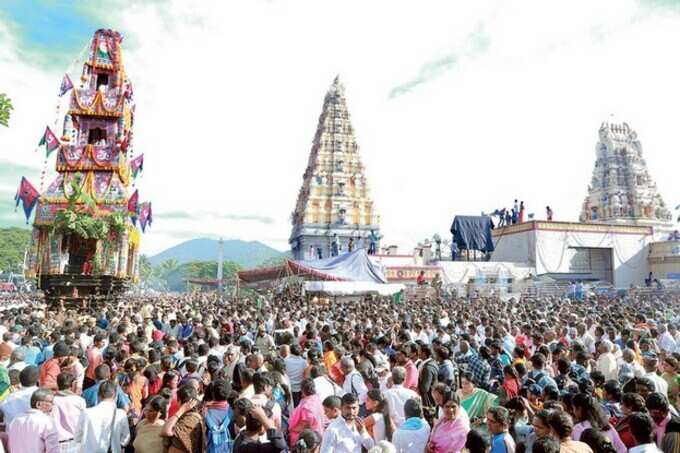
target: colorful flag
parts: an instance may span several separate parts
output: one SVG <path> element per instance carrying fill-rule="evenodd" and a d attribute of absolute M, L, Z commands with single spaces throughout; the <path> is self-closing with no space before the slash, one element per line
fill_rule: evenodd
<path fill-rule="evenodd" d="M 72 82 L 68 74 L 65 74 L 61 85 L 59 95 L 60 97 L 64 95 L 67 92 L 74 87 Z"/>
<path fill-rule="evenodd" d="M 20 201 L 23 205 L 23 207 L 26 217 L 27 224 L 34 207 L 39 199 L 39 193 L 25 177 L 22 177 L 20 185 L 17 192 L 15 196 L 16 205 L 18 208 Z"/>
<path fill-rule="evenodd" d="M 56 149 L 60 147 L 60 143 L 55 134 L 51 130 L 47 125 L 45 132 L 38 145 L 39 146 L 46 146 L 46 153 L 47 157 Z"/>
<path fill-rule="evenodd" d="M 136 178 L 138 174 L 143 170 L 144 156 L 143 152 L 142 154 L 135 158 L 130 161 L 130 169 L 134 179 L 135 178 Z"/>
<path fill-rule="evenodd" d="M 138 198 L 138 190 L 135 190 L 135 191 L 129 199 L 128 202 L 128 212 L 131 217 L 136 218 L 138 214 L 139 207 Z"/>
<path fill-rule="evenodd" d="M 152 211 L 151 202 L 145 202 L 140 204 L 140 212 L 139 219 L 142 230 L 144 232 L 147 225 L 151 226 L 152 222 Z"/>

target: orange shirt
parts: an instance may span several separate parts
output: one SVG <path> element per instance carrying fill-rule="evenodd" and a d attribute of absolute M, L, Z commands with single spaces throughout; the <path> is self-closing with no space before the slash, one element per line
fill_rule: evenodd
<path fill-rule="evenodd" d="M 333 366 L 337 361 L 337 358 L 333 350 L 324 353 L 323 357 L 324 365 L 329 373 Z"/>

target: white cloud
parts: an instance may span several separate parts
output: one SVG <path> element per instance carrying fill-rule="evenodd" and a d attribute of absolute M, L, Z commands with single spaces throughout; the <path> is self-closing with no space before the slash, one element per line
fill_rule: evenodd
<path fill-rule="evenodd" d="M 138 5 L 122 9 L 110 20 L 128 31 L 127 70 L 135 85 L 137 105 L 136 150 L 145 153 L 145 174 L 140 182 L 141 198 L 153 200 L 155 211 L 187 210 L 274 218 L 272 225 L 208 217 L 203 221 L 158 218 L 144 239 L 144 249 L 152 254 L 176 241 L 180 231 L 263 240 L 284 250 L 290 229 L 289 219 L 304 171 L 325 90 L 337 72 L 345 82 L 350 110 L 387 241 L 408 245 L 436 232 L 447 233 L 453 214 L 472 214 L 510 204 L 514 197 L 525 199 L 529 211 L 541 216 L 546 203 L 552 205 L 558 219 L 576 220 L 594 164 L 594 147 L 600 122 L 615 112 L 638 130 L 651 172 L 669 205 L 677 204 L 680 137 L 675 132 L 680 66 L 674 57 L 680 37 L 680 17 L 645 13 L 632 0 L 595 2 L 468 2 L 464 8 L 456 2 L 355 1 L 191 2 L 176 0 L 162 6 Z M 43 74 L 14 55 L 12 43 L 1 48 L 0 86 L 11 92 L 17 106 L 10 130 L 0 130 L 0 157 L 40 166 L 31 151 L 45 119 L 50 116 L 61 74 Z M 388 100 L 389 90 L 416 77 L 423 64 L 464 48 L 464 40 L 481 26 L 489 40 L 488 52 L 464 60 L 406 95 Z"/>

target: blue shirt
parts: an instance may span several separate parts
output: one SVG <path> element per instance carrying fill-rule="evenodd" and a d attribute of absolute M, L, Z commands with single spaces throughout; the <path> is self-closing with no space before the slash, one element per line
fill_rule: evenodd
<path fill-rule="evenodd" d="M 98 392 L 101 381 L 94 384 L 94 385 L 83 391 L 82 396 L 86 403 L 86 406 L 89 408 L 96 406 L 99 402 L 98 396 Z M 117 385 L 116 387 L 117 401 L 117 406 L 119 409 L 123 409 L 131 403 L 127 395 L 122 391 L 121 387 Z"/>
<path fill-rule="evenodd" d="M 495 434 L 492 439 L 492 443 L 490 453 L 514 453 L 515 449 L 515 443 L 511 436 L 506 432 Z"/>
<path fill-rule="evenodd" d="M 41 352 L 39 348 L 35 346 L 20 346 L 18 349 L 24 352 L 24 362 L 30 365 L 37 366 L 40 362 L 40 358 Z"/>

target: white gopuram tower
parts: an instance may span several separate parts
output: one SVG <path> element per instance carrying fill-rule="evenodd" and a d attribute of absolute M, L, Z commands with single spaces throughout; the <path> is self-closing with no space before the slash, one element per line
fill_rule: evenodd
<path fill-rule="evenodd" d="M 580 219 L 583 222 L 653 226 L 655 233 L 672 230 L 673 226 L 672 216 L 649 173 L 646 163 L 642 155 L 642 147 L 635 131 L 626 123 L 610 119 L 602 124 L 599 130 L 599 140 L 596 146 L 597 158 L 587 196 L 583 204 Z"/>
<path fill-rule="evenodd" d="M 292 231 L 289 241 L 294 259 L 309 259 L 325 258 L 332 254 L 334 241 L 340 253 L 361 248 L 368 249 L 372 236 L 374 243 L 379 236 L 379 219 L 369 194 L 369 190 L 344 95 L 344 87 L 336 76 L 325 97 L 308 163 L 292 217 Z"/>

